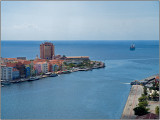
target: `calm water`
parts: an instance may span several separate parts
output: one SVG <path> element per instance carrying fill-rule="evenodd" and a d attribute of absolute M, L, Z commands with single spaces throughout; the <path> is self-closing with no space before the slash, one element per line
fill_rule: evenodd
<path fill-rule="evenodd" d="M 142 79 L 148 76 L 159 73 L 159 41 L 93 41 L 56 41 L 52 43 L 55 43 L 56 54 L 59 54 L 69 56 L 90 56 L 90 59 L 94 60 L 98 60 L 102 61 L 106 63 L 106 67 L 102 69 L 96 69 L 92 71 L 82 72 L 76 72 L 69 74 L 61 75 L 57 77 L 53 78 L 47 78 L 37 81 L 14 84 L 7 86 L 1 88 L 1 114 L 3 119 L 119 119 L 123 110 L 126 101 L 129 93 L 130 87 L 129 83 L 136 79 Z M 39 47 L 40 41 L 27 42 L 9 41 L 2 41 L 1 46 L 1 53 L 2 57 L 10 57 L 25 56 L 29 59 L 34 59 L 37 54 L 39 55 Z M 136 51 L 130 51 L 129 48 L 133 42 L 136 44 Z"/>

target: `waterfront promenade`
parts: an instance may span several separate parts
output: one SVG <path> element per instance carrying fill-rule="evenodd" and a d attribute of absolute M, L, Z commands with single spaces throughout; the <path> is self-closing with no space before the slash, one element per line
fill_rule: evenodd
<path fill-rule="evenodd" d="M 134 115 L 134 111 L 133 110 L 136 106 L 137 104 L 138 106 L 138 98 L 142 96 L 141 95 L 143 92 L 143 87 L 140 85 L 133 85 L 131 88 L 130 93 L 128 97 L 127 101 L 122 114 L 121 119 L 135 119 L 136 117 L 136 115 Z"/>

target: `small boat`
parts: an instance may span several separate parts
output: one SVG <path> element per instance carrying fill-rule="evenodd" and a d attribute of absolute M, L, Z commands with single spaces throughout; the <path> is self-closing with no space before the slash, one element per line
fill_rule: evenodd
<path fill-rule="evenodd" d="M 61 73 L 66 74 L 71 73 L 71 71 L 67 70 L 68 71 L 64 71 Z"/>
<path fill-rule="evenodd" d="M 22 81 L 18 80 L 15 82 L 18 83 Z"/>
<path fill-rule="evenodd" d="M 37 76 L 36 75 L 35 80 L 39 80 L 41 78 Z"/>
<path fill-rule="evenodd" d="M 27 81 L 32 81 L 36 80 L 35 77 L 29 77 L 31 78 Z"/>
<path fill-rule="evenodd" d="M 89 69 L 78 69 L 78 71 L 87 71 Z"/>
<path fill-rule="evenodd" d="M 44 78 L 49 77 L 47 75 L 43 75 L 42 78 Z"/>
<path fill-rule="evenodd" d="M 9 81 L 4 81 L 0 83 L 2 84 L 0 85 L 8 85 L 12 83 Z"/>
<path fill-rule="evenodd" d="M 59 75 L 56 74 L 52 74 L 48 77 L 55 77 Z"/>
<path fill-rule="evenodd" d="M 135 45 L 133 43 L 130 47 L 130 50 L 135 50 Z"/>

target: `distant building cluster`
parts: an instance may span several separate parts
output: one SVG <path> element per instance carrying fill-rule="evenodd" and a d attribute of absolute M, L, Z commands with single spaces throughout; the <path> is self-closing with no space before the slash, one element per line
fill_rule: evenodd
<path fill-rule="evenodd" d="M 20 78 L 25 78 L 36 75 L 44 74 L 48 72 L 53 72 L 58 70 L 62 70 L 62 64 L 64 60 L 53 60 L 39 59 L 31 60 L 27 60 L 12 58 L 0 58 L 2 59 L 1 68 L 1 79 L 4 80 L 12 80 Z"/>
<path fill-rule="evenodd" d="M 59 55 L 55 55 L 54 49 L 54 45 L 52 43 L 46 42 L 40 45 L 40 58 L 38 58 L 38 54 L 34 60 L 27 60 L 26 57 L 8 58 L 0 58 L 1 64 L 1 80 L 14 80 L 20 78 L 26 78 L 32 76 L 44 74 L 48 72 L 53 72 L 65 70 L 65 66 L 63 64 L 64 60 L 66 62 L 72 62 L 79 63 L 84 60 L 89 60 L 89 57 L 84 56 L 76 57 L 68 57 Z"/>

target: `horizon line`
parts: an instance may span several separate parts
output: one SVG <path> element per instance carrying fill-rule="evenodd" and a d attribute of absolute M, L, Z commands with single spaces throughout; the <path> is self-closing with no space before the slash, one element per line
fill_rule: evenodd
<path fill-rule="evenodd" d="M 160 41 L 158 40 L 0 40 L 3 41 L 22 41 L 20 42 L 27 41 Z"/>

